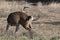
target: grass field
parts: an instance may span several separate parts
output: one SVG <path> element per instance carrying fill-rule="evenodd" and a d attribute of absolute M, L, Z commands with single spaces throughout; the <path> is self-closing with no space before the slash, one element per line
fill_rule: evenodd
<path fill-rule="evenodd" d="M 29 4 L 31 3 L 27 3 L 23 1 L 22 2 L 18 2 L 14 1 L 15 2 L 10 2 L 6 1 L 8 2 L 4 1 L 0 1 L 0 40 L 60 40 L 60 4 L 58 3 L 52 3 L 48 5 L 43 5 L 40 3 L 39 2 L 37 6 L 33 6 Z M 24 11 L 22 10 L 24 6 L 28 6 L 30 8 L 25 9 L 24 13 L 25 11 L 28 15 L 32 15 L 38 17 L 36 16 L 40 16 L 39 20 L 35 21 L 31 24 L 33 24 L 32 27 L 33 32 L 32 30 L 33 34 L 33 39 L 30 38 L 29 33 L 27 30 L 25 30 L 21 25 L 20 28 L 16 34 L 14 33 L 15 29 L 15 27 L 14 26 L 10 27 L 8 32 L 6 33 L 5 31 L 7 23 L 7 21 L 6 20 L 9 14 L 16 11 Z"/>

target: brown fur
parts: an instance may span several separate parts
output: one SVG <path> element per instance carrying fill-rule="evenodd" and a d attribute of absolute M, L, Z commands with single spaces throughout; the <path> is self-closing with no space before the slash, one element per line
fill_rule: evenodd
<path fill-rule="evenodd" d="M 9 25 L 12 26 L 16 26 L 16 28 L 15 32 L 17 32 L 19 28 L 20 23 L 25 29 L 30 31 L 31 34 L 31 22 L 33 22 L 29 19 L 31 19 L 31 16 L 29 16 L 25 13 L 21 12 L 12 12 L 14 13 L 10 13 L 7 19 L 7 22 L 6 33 L 9 27 Z M 32 36 L 31 35 L 31 37 L 32 37 Z"/>
<path fill-rule="evenodd" d="M 25 29 L 29 31 L 30 35 L 30 38 L 34 38 L 32 36 L 31 28 L 31 24 L 32 20 L 31 21 L 31 16 L 29 16 L 25 13 L 21 12 L 12 12 L 14 13 L 10 13 L 7 19 L 7 23 L 6 32 L 7 32 L 9 28 L 9 24 L 11 26 L 16 26 L 16 28 L 15 32 L 17 32 L 19 28 L 20 23 Z"/>

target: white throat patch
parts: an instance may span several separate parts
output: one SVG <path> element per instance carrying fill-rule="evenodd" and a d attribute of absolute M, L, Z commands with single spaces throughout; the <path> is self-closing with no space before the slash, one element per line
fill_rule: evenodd
<path fill-rule="evenodd" d="M 31 20 L 33 20 L 33 16 L 31 16 Z"/>

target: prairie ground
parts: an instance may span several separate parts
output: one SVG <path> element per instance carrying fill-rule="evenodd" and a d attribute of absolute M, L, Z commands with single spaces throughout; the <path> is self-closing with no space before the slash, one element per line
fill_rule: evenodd
<path fill-rule="evenodd" d="M 31 5 L 31 3 L 23 2 L 25 1 L 19 2 L 15 2 L 17 1 L 11 2 L 7 2 L 9 1 L 5 2 L 7 1 L 0 1 L 0 40 L 60 40 L 60 3 L 52 3 L 48 5 L 43 5 L 40 3 L 36 4 L 38 5 L 36 6 Z M 6 20 L 9 14 L 16 11 L 22 11 L 23 12 L 22 8 L 23 10 L 23 7 L 26 7 L 25 6 L 30 8 L 26 8 L 24 12 L 28 14 L 28 15 L 37 16 L 35 17 L 40 16 L 39 20 L 32 22 L 32 28 L 33 32 L 32 30 L 33 34 L 33 39 L 28 38 L 31 36 L 29 36 L 29 32 L 26 30 L 20 25 L 20 27 L 16 35 L 14 32 L 15 30 L 15 26 L 10 27 L 8 32 L 6 33 L 5 31 L 7 23 L 7 21 Z"/>

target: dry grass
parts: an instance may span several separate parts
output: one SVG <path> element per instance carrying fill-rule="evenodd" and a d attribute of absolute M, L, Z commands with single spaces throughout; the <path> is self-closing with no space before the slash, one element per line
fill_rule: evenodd
<path fill-rule="evenodd" d="M 0 1 L 0 40 L 56 40 L 60 40 L 60 4 L 53 3 L 49 5 L 41 5 L 41 2 L 40 4 L 39 2 L 37 6 L 33 6 L 29 4 L 31 3 L 21 2 L 10 2 Z M 20 28 L 18 32 L 17 31 L 17 35 L 14 33 L 15 29 L 15 27 L 10 27 L 8 33 L 5 33 L 6 23 L 7 25 L 6 19 L 11 12 L 19 11 L 23 11 L 22 10 L 24 6 L 26 6 L 31 7 L 26 9 L 25 8 L 25 12 L 29 15 L 38 16 L 40 16 L 40 19 L 36 21 L 38 22 L 34 23 L 33 24 L 33 28 L 32 26 L 33 32 L 33 39 L 31 39 L 29 38 L 29 34 L 28 31 L 24 29 L 24 28 L 20 26 Z"/>

